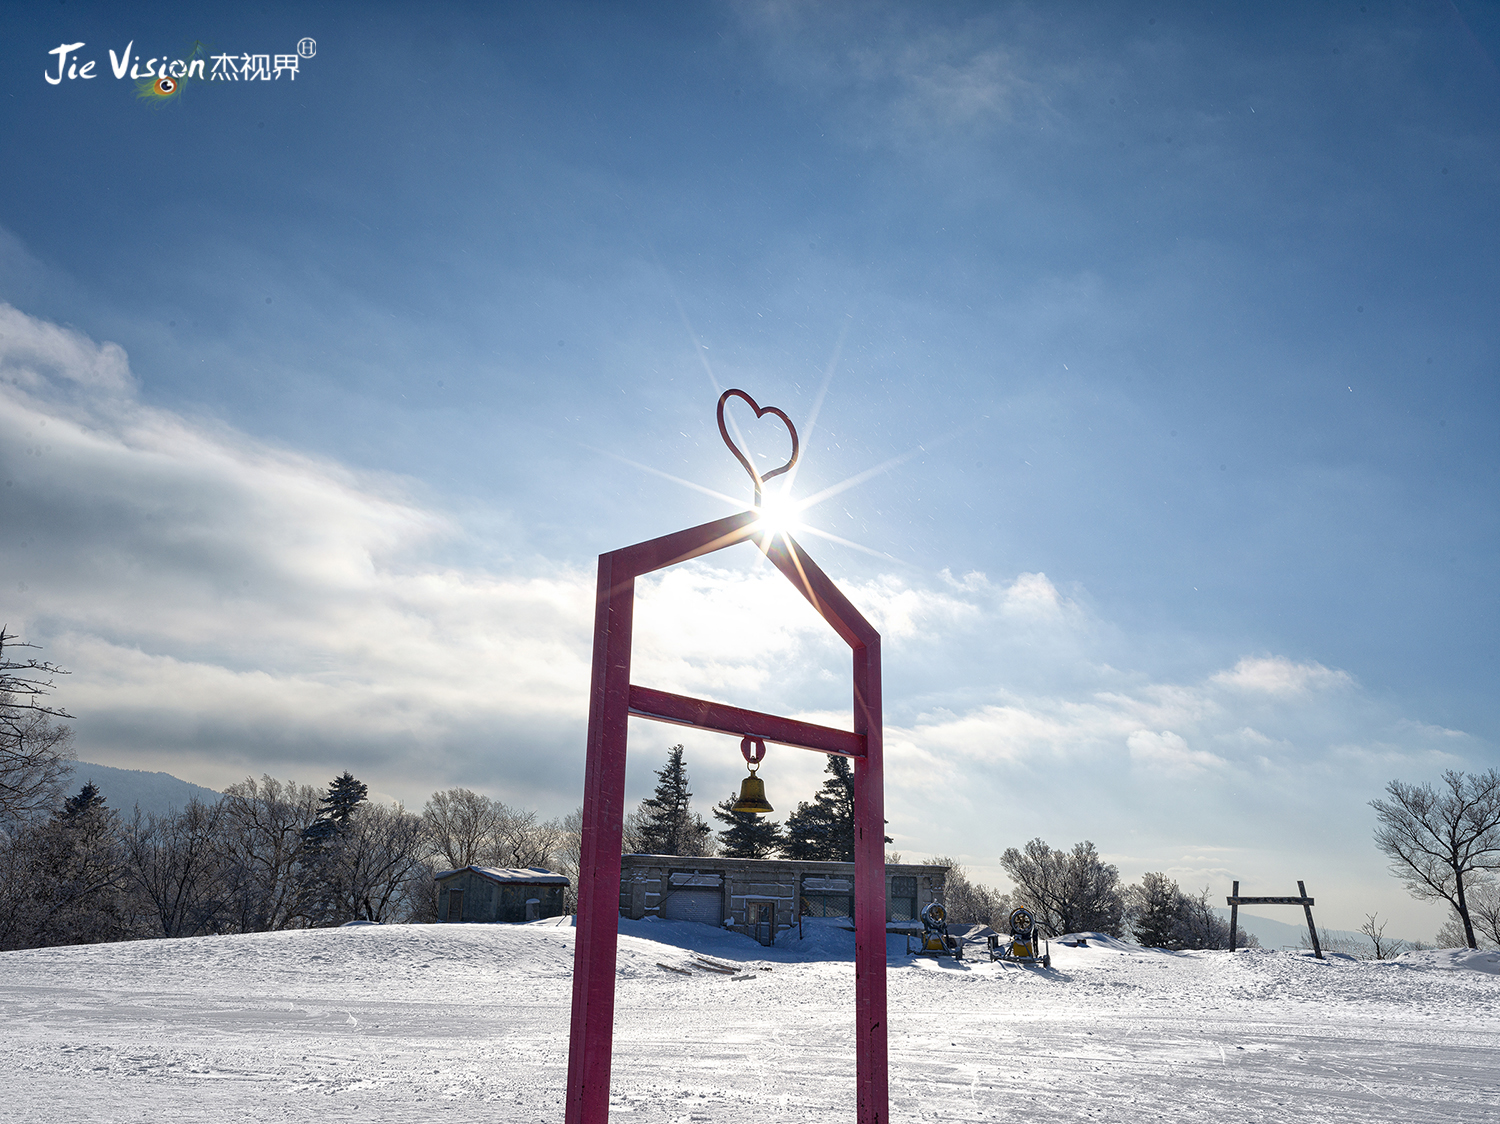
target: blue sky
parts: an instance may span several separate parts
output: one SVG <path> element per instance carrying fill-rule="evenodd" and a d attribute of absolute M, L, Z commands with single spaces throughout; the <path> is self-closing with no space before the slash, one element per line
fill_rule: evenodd
<path fill-rule="evenodd" d="M 344 8 L 70 4 L 8 7 L 0 63 L 5 175 L 0 181 L 0 475 L 0 615 L 74 673 L 64 687 L 84 758 L 221 785 L 262 770 L 317 783 L 345 766 L 409 805 L 458 783 L 558 814 L 579 802 L 594 556 L 746 505 L 749 483 L 717 438 L 712 405 L 728 385 L 788 410 L 805 436 L 799 496 L 887 467 L 807 511 L 805 543 L 885 632 L 892 830 L 904 854 L 954 853 L 992 882 L 1004 846 L 1091 838 L 1130 877 L 1163 868 L 1187 884 L 1308 880 L 1350 928 L 1374 907 L 1427 936 L 1442 915 L 1407 902 L 1371 845 L 1368 802 L 1386 782 L 1496 764 L 1497 223 L 1500 18 L 1481 5 L 1367 3 L 1209 11 L 1200 5 L 482 5 Z M 843 660 L 751 557 L 718 560 L 653 585 L 638 661 L 663 686 L 835 720 L 849 708 Z M 108 54 L 290 53 L 304 36 L 318 43 L 294 81 L 193 83 L 159 109 L 112 76 Z M 739 775 L 733 744 L 690 737 L 689 763 L 706 809 Z M 820 764 L 783 750 L 763 771 L 778 807 L 809 796 Z M 633 730 L 632 797 L 644 795 L 673 730 Z M 58 44 L 77 42 L 101 77 L 50 84 Z"/>

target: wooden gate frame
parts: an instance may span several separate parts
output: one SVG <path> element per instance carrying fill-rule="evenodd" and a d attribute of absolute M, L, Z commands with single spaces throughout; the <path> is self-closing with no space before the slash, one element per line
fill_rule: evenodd
<path fill-rule="evenodd" d="M 1250 905 L 1254 904 L 1303 905 L 1313 949 L 1317 958 L 1324 959 L 1313 920 L 1311 909 L 1315 899 L 1306 895 L 1304 882 L 1298 880 L 1299 897 L 1240 897 L 1239 892 L 1239 881 L 1234 881 L 1232 885 L 1232 894 L 1225 900 L 1231 909 L 1230 922 L 1229 951 L 1233 953 L 1236 949 L 1238 907 L 1242 904 Z"/>
<path fill-rule="evenodd" d="M 607 1124 L 611 1071 L 628 719 L 630 715 L 852 758 L 855 831 L 855 991 L 856 1101 L 858 1124 L 888 1124 L 888 1070 L 880 636 L 789 534 L 766 529 L 757 509 L 600 555 L 599 560 L 583 816 L 565 1124 Z M 651 689 L 630 683 L 635 578 L 748 540 L 754 542 L 852 649 L 854 731 L 850 732 Z M 759 501 L 762 478 L 751 469 Z"/>

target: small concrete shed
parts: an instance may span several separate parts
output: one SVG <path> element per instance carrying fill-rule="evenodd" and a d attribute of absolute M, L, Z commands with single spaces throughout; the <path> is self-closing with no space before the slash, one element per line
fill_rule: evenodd
<path fill-rule="evenodd" d="M 564 911 L 564 895 L 570 879 L 541 868 L 495 868 L 469 866 L 438 873 L 436 877 L 439 889 L 438 914 L 439 922 L 522 922 L 563 915 Z"/>

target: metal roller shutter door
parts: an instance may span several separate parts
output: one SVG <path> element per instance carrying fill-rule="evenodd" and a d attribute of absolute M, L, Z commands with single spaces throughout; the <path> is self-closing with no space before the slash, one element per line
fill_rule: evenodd
<path fill-rule="evenodd" d="M 722 892 L 718 889 L 680 888 L 673 890 L 662 902 L 660 914 L 664 919 L 691 921 L 719 926 L 723 921 L 722 902 Z"/>

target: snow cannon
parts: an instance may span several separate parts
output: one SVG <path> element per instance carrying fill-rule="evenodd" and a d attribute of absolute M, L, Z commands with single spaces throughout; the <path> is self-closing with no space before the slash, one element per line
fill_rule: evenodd
<path fill-rule="evenodd" d="M 919 916 L 923 927 L 919 949 L 910 949 L 910 937 L 908 937 L 908 952 L 914 955 L 934 957 L 951 956 L 956 959 L 962 960 L 962 947 L 956 939 L 948 934 L 946 923 L 946 910 L 940 902 L 932 902 L 923 908 Z"/>
<path fill-rule="evenodd" d="M 992 961 L 1005 961 L 1026 964 L 1040 964 L 1045 968 L 1050 968 L 1050 946 L 1041 935 L 1033 914 L 1023 907 L 1013 910 L 1009 917 L 1011 936 L 1009 944 L 1002 948 L 999 934 L 992 934 L 989 938 L 989 953 Z"/>

